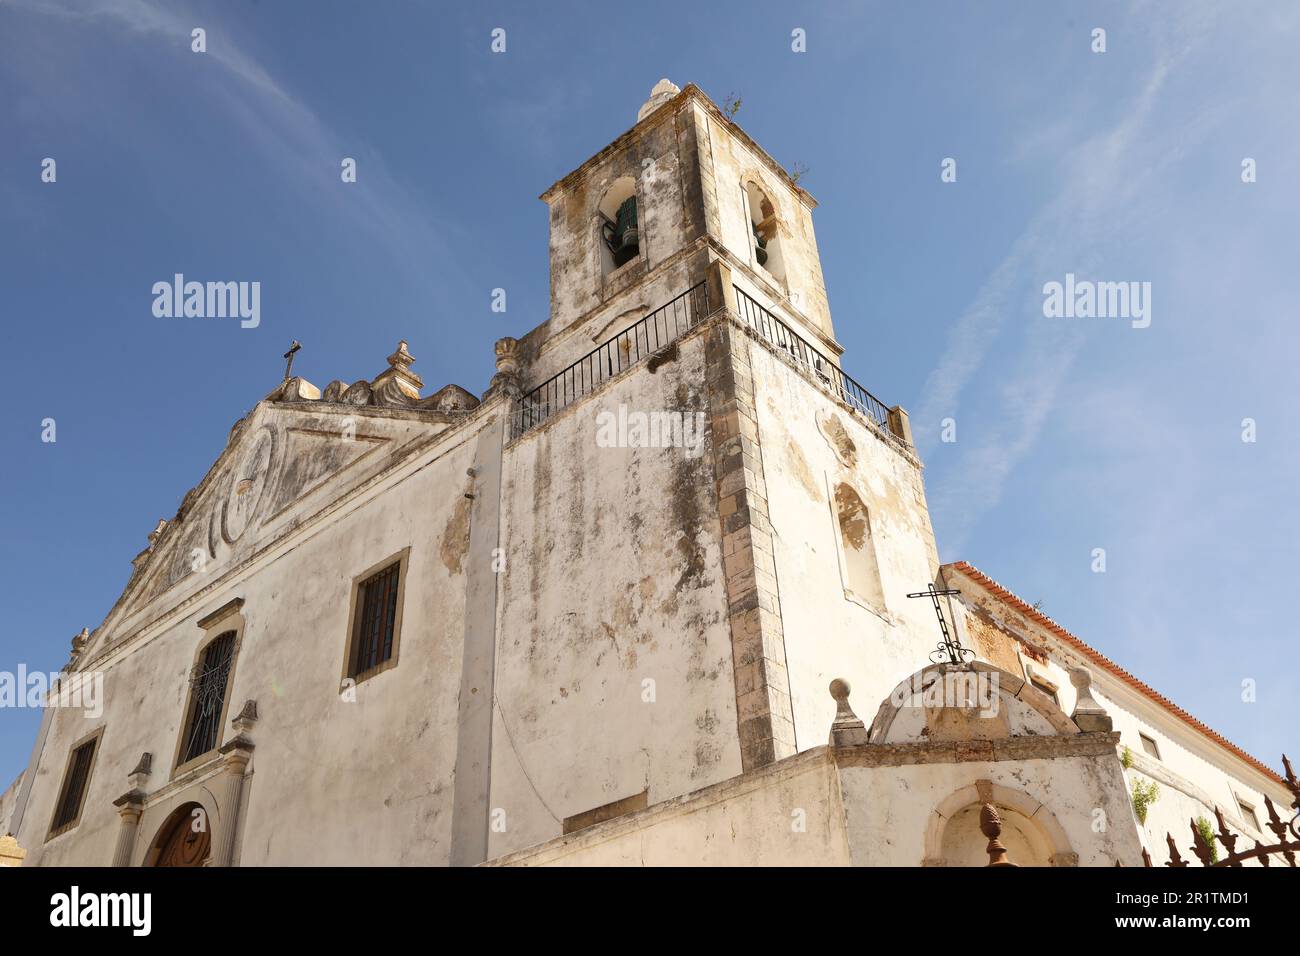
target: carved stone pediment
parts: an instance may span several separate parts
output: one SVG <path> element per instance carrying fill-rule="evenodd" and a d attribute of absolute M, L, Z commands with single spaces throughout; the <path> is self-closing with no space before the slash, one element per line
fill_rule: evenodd
<path fill-rule="evenodd" d="M 475 408 L 479 403 L 479 399 L 465 389 L 455 384 L 449 384 L 419 403 L 419 407 L 444 412 L 466 411 Z"/>
<path fill-rule="evenodd" d="M 185 496 L 184 512 L 153 530 L 148 548 L 136 557 L 133 578 L 109 619 L 128 618 L 176 588 L 181 596 L 204 578 L 217 579 L 221 573 L 314 514 L 332 498 L 319 496 L 325 486 L 336 485 L 339 495 L 382 464 L 386 450 L 446 428 L 448 424 L 409 417 L 393 419 L 372 408 L 362 409 L 343 404 L 285 407 L 272 400 L 261 404 L 232 430 L 230 443 L 200 484 Z"/>
<path fill-rule="evenodd" d="M 422 379 L 410 368 L 415 361 L 404 341 L 387 358 L 387 368 L 372 380 L 331 381 L 323 392 L 301 377 L 286 377 L 250 413 L 236 421 L 229 432 L 226 447 L 200 483 L 186 493 L 174 518 L 159 522 L 148 537 L 148 546 L 135 557 L 128 585 L 80 656 L 92 660 L 106 644 L 117 640 L 123 628 L 137 627 L 214 581 L 271 543 L 323 512 L 328 503 L 381 472 L 391 453 L 409 443 L 436 435 L 480 404 L 479 398 L 458 385 L 447 385 L 426 398 L 421 398 Z"/>

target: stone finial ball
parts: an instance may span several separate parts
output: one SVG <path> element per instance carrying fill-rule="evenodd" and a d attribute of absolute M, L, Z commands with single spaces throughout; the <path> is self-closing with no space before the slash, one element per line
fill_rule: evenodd
<path fill-rule="evenodd" d="M 1081 690 L 1090 686 L 1092 678 L 1090 672 L 1086 669 L 1082 667 L 1074 667 L 1069 669 L 1069 674 L 1072 685 L 1077 689 Z"/>
<path fill-rule="evenodd" d="M 833 679 L 828 687 L 832 698 L 838 701 L 843 701 L 847 700 L 851 690 L 849 682 L 840 678 Z"/>

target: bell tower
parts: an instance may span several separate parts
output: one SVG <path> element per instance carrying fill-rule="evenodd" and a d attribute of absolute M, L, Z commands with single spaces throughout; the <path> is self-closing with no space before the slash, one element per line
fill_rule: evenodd
<path fill-rule="evenodd" d="M 550 318 L 547 341 L 580 328 L 589 333 L 564 354 L 580 353 L 604 332 L 616 333 L 619 317 L 641 314 L 672 298 L 668 291 L 700 283 L 712 261 L 721 260 L 744 280 L 756 300 L 791 317 L 803 333 L 835 361 L 842 350 L 835 340 L 812 222 L 813 197 L 693 83 L 682 89 L 663 78 L 653 88 L 632 127 L 541 195 L 550 210 Z"/>
<path fill-rule="evenodd" d="M 550 211 L 550 319 L 522 339 L 502 341 L 513 421 L 502 450 L 499 532 L 505 573 L 498 578 L 493 683 L 489 806 L 506 809 L 510 828 L 489 835 L 489 858 L 749 772 L 823 744 L 837 708 L 825 688 L 837 676 L 879 701 L 933 649 L 932 619 L 905 596 L 932 582 L 939 562 L 905 412 L 878 399 L 841 369 L 812 222 L 815 200 L 699 88 L 659 81 L 627 131 L 541 194 Z"/>

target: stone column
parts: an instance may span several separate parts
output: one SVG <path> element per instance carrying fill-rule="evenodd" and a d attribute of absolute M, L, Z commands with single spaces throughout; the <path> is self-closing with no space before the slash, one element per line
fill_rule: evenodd
<path fill-rule="evenodd" d="M 131 789 L 113 802 L 118 807 L 121 823 L 111 866 L 116 867 L 129 867 L 134 850 L 138 827 L 147 794 L 143 788 L 151 774 L 152 762 L 152 754 L 146 751 L 128 777 Z"/>
<path fill-rule="evenodd" d="M 245 774 L 253 753 L 254 745 L 248 733 L 257 718 L 256 701 L 249 699 L 232 723 L 239 733 L 219 749 L 225 760 L 224 770 L 214 783 L 221 816 L 221 825 L 214 834 L 209 866 L 232 866 L 242 800 L 242 794 Z"/>
<path fill-rule="evenodd" d="M 233 859 L 244 777 L 247 765 L 251 757 L 251 747 L 247 750 L 236 747 L 225 753 L 225 768 L 217 783 L 216 789 L 221 813 L 221 823 L 213 837 L 212 866 L 230 866 Z"/>
<path fill-rule="evenodd" d="M 113 802 L 118 807 L 121 821 L 112 863 L 113 867 L 130 867 L 139 823 L 143 810 L 144 793 L 139 790 L 131 790 Z"/>

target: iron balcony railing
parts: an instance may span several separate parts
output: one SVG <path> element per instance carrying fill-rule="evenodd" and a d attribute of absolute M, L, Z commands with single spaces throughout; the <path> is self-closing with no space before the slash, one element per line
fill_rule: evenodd
<path fill-rule="evenodd" d="M 614 376 L 670 344 L 710 314 L 706 283 L 700 282 L 517 399 L 511 436 L 516 438 L 587 395 Z M 813 374 L 833 394 L 862 413 L 889 433 L 889 408 L 822 354 L 785 323 L 739 288 L 734 288 L 741 320 L 753 331 Z"/>
<path fill-rule="evenodd" d="M 735 291 L 741 320 L 762 337 L 788 354 L 793 360 L 813 373 L 833 394 L 860 411 L 886 431 L 890 431 L 888 407 L 840 369 L 781 320 L 737 287 Z"/>
<path fill-rule="evenodd" d="M 512 436 L 518 437 L 593 391 L 602 384 L 649 355 L 668 345 L 697 324 L 710 313 L 706 285 L 701 282 L 654 311 L 545 382 L 524 394 L 516 403 Z"/>

